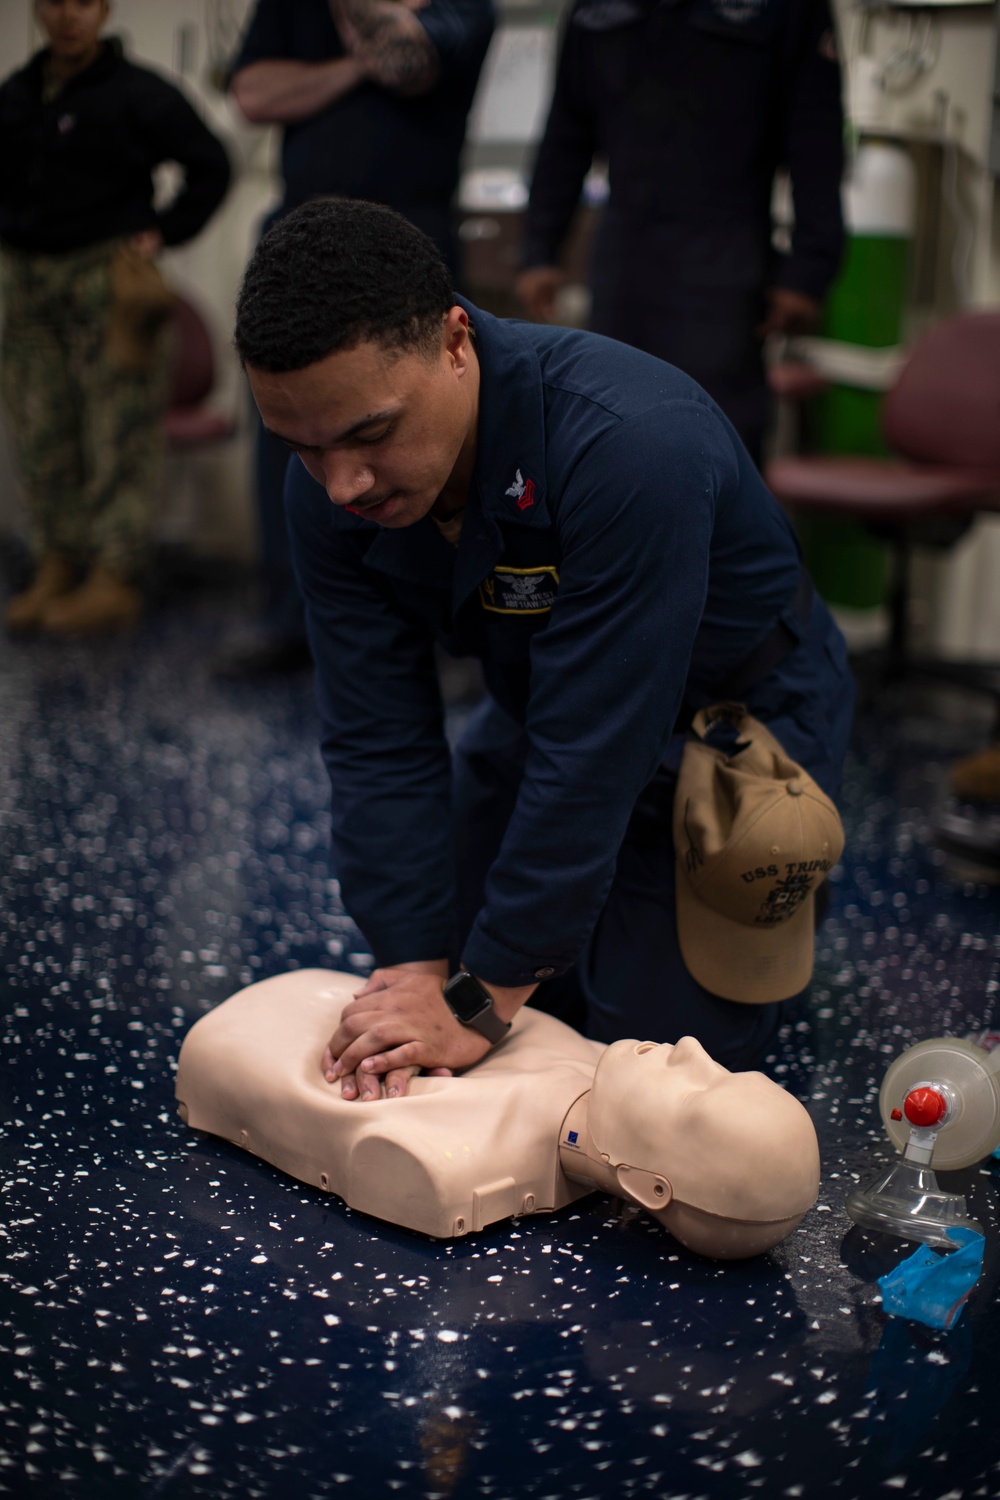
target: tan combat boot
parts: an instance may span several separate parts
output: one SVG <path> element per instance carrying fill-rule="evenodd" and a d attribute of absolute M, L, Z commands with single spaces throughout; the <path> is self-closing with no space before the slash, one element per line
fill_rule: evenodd
<path fill-rule="evenodd" d="M 1000 802 L 1000 743 L 989 748 L 961 759 L 952 766 L 949 778 L 951 789 L 956 795 L 969 801 Z"/>
<path fill-rule="evenodd" d="M 80 636 L 110 634 L 128 631 L 134 627 L 141 611 L 142 599 L 139 590 L 110 572 L 104 565 L 96 563 L 79 589 L 51 602 L 44 611 L 40 627 L 48 636 Z"/>
<path fill-rule="evenodd" d="M 45 610 L 55 600 L 69 593 L 76 583 L 77 574 L 69 554 L 51 551 L 42 557 L 33 582 L 28 589 L 13 597 L 7 605 L 3 618 L 5 628 L 11 635 L 27 633 L 40 628 Z"/>

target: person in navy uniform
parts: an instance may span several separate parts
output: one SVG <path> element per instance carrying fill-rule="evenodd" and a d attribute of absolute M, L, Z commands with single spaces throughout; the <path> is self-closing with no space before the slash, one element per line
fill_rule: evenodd
<path fill-rule="evenodd" d="M 551 321 L 562 274 L 557 263 L 594 154 L 607 158 L 611 194 L 599 228 L 592 270 L 592 329 L 642 348 L 682 368 L 712 393 L 758 460 L 769 407 L 761 355 L 764 334 L 802 332 L 814 325 L 838 263 L 842 240 L 840 196 L 843 127 L 840 72 L 828 0 L 575 0 L 565 28 L 552 103 L 532 178 L 518 292 L 533 317 Z M 790 254 L 777 254 L 772 245 L 771 198 L 776 169 L 789 169 L 796 218 Z"/>
<path fill-rule="evenodd" d="M 467 119 L 495 22 L 491 0 L 257 0 L 231 71 L 231 94 L 248 121 L 282 125 L 281 166 L 284 188 L 278 216 L 322 194 L 361 198 L 391 205 L 432 237 L 453 270 L 457 263 L 452 210 Z M 256 676 L 308 664 L 302 605 L 292 574 L 281 497 L 288 452 L 258 434 L 257 502 L 266 603 L 259 640 L 221 663 L 221 675 Z"/>
<path fill-rule="evenodd" d="M 293 551 L 316 662 L 323 751 L 333 787 L 333 850 L 344 899 L 380 965 L 332 1038 L 325 1071 L 353 1098 L 403 1091 L 414 1068 L 464 1068 L 486 1053 L 490 1039 L 453 1016 L 441 992 L 456 964 L 468 971 L 504 1023 L 525 1000 L 564 1012 L 573 995 L 594 1038 L 695 1036 L 724 1065 L 737 1069 L 759 1059 L 779 1021 L 780 1004 L 742 1005 L 710 995 L 689 975 L 679 951 L 674 910 L 673 794 L 684 726 L 700 706 L 737 694 L 830 796 L 838 789 L 855 696 L 841 635 L 804 574 L 794 533 L 720 408 L 689 377 L 649 355 L 590 333 L 495 319 L 454 295 L 450 274 L 431 242 L 389 209 L 333 199 L 307 205 L 282 220 L 256 247 L 238 297 L 235 340 L 265 425 L 296 453 L 285 488 Z M 434 645 L 481 659 L 488 691 L 454 754 L 448 751 Z"/>

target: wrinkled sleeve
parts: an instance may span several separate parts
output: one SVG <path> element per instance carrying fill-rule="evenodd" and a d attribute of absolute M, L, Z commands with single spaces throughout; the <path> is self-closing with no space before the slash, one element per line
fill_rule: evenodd
<path fill-rule="evenodd" d="M 292 459 L 285 491 L 294 564 L 305 601 L 309 636 L 316 667 L 317 695 L 322 722 L 322 752 L 332 786 L 332 849 L 345 904 L 381 964 L 447 957 L 454 942 L 454 881 L 451 830 L 451 770 L 430 630 L 395 601 L 385 580 L 363 561 L 368 533 L 334 527 L 326 495 Z"/>
<path fill-rule="evenodd" d="M 230 170 L 228 155 L 222 143 L 205 124 L 181 92 L 153 74 L 144 72 L 136 93 L 139 125 L 151 164 L 175 160 L 184 170 L 184 182 L 176 197 L 157 217 L 157 225 L 167 246 L 179 245 L 192 238 L 200 231 L 222 202 L 229 184 Z"/>
<path fill-rule="evenodd" d="M 430 0 L 429 4 L 414 13 L 434 45 L 440 63 L 442 80 L 460 77 L 472 68 L 478 74 L 496 20 L 492 0 Z"/>
<path fill-rule="evenodd" d="M 566 970 L 578 955 L 608 895 L 620 844 L 637 796 L 663 757 L 681 703 L 692 648 L 706 598 L 711 537 L 718 499 L 738 483 L 733 444 L 716 413 L 693 401 L 669 402 L 622 423 L 584 456 L 559 504 L 560 579 L 550 623 L 532 645 L 527 766 L 503 844 L 488 876 L 484 901 L 461 958 L 467 967 L 487 981 L 515 987 Z"/>
<path fill-rule="evenodd" d="M 580 29 L 569 24 L 562 39 L 551 107 L 533 171 L 521 261 L 524 267 L 556 264 L 598 144 L 592 108 L 588 101 L 583 50 L 586 40 Z"/>
<path fill-rule="evenodd" d="M 836 53 L 835 31 L 827 0 L 803 0 L 789 70 L 783 128 L 783 156 L 791 177 L 795 219 L 791 254 L 783 258 L 775 283 L 822 300 L 836 272 L 843 244 L 841 186 L 844 164 L 841 68 Z"/>

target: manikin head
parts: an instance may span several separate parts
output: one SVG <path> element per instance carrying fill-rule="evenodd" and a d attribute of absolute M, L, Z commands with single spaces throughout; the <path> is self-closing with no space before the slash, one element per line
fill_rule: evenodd
<path fill-rule="evenodd" d="M 474 464 L 478 403 L 478 369 L 466 312 L 454 302 L 450 274 L 432 241 L 395 212 L 379 205 L 337 198 L 309 202 L 281 220 L 261 241 L 247 266 L 237 303 L 235 342 L 265 426 L 288 444 L 335 505 L 392 530 L 414 524 L 432 511 L 443 517 L 462 508 Z"/>
<path fill-rule="evenodd" d="M 626 1040 L 612 1044 L 599 1061 L 589 1102 L 588 1126 L 597 1153 L 615 1170 L 621 1190 L 653 1214 L 687 1247 L 719 1259 L 758 1254 L 785 1239 L 816 1200 L 819 1182 L 819 1156 L 814 1127 L 802 1104 L 758 1071 L 734 1074 L 712 1060 L 697 1041 L 687 1036 L 674 1045 Z"/>

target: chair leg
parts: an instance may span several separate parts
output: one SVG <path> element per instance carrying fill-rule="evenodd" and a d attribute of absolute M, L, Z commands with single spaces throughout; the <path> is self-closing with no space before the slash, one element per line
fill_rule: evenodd
<path fill-rule="evenodd" d="M 913 657 L 910 644 L 911 564 L 914 541 L 905 528 L 898 528 L 888 539 L 891 568 L 887 602 L 890 616 L 889 636 L 884 653 L 877 653 L 875 659 L 875 678 L 869 685 L 876 693 L 880 684 L 916 678 L 934 680 L 993 698 L 996 710 L 995 738 L 1000 739 L 1000 662 L 974 660 L 968 661 Z M 862 666 L 863 659 L 856 663 L 856 669 Z"/>
<path fill-rule="evenodd" d="M 907 675 L 909 653 L 910 565 L 912 550 L 911 541 L 904 528 L 899 528 L 891 543 L 892 575 L 889 595 L 890 629 L 887 651 L 887 677 L 892 681 Z"/>

